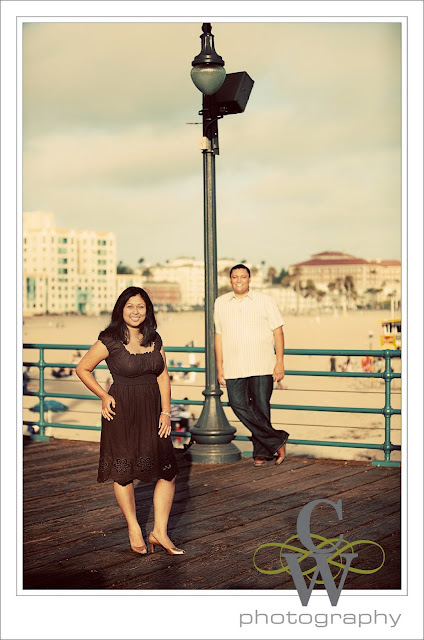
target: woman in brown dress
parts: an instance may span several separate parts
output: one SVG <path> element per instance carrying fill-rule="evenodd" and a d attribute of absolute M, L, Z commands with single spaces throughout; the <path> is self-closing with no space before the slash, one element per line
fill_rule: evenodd
<path fill-rule="evenodd" d="M 154 529 L 149 535 L 151 551 L 157 546 L 163 547 L 170 555 L 184 554 L 183 550 L 175 548 L 167 533 L 167 525 L 175 489 L 175 480 L 178 470 L 171 439 L 170 392 L 170 381 L 162 341 L 156 330 L 156 322 L 152 303 L 146 292 L 138 287 L 130 287 L 122 292 L 115 304 L 110 323 L 106 329 L 100 333 L 97 341 L 82 359 L 75 370 L 84 384 L 102 400 L 102 426 L 98 475 L 98 483 L 113 479 L 116 499 L 127 521 L 131 549 L 142 555 L 148 554 L 141 528 L 137 520 L 133 481 L 137 479 L 146 482 L 157 479 L 153 497 L 154 513 Z M 105 359 L 114 382 L 107 393 L 95 379 L 91 371 Z"/>

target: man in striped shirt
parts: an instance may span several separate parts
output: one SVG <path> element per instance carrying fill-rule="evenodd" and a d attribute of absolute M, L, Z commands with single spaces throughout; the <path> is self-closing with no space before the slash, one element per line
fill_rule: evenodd
<path fill-rule="evenodd" d="M 274 383 L 282 380 L 284 376 L 284 349 L 283 320 L 276 304 L 270 297 L 258 292 L 250 291 L 250 270 L 244 264 L 237 264 L 230 270 L 230 280 L 232 291 L 217 298 L 215 302 L 214 316 L 215 326 L 215 347 L 218 383 L 222 386 L 227 386 L 229 404 L 237 417 L 252 432 L 254 466 L 262 466 L 276 455 L 275 464 L 279 465 L 285 460 L 285 445 L 289 435 L 286 431 L 273 429 L 270 420 L 270 401 Z"/>

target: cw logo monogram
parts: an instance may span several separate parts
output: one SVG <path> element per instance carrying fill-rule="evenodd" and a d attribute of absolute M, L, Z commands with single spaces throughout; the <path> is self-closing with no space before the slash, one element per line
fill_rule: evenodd
<path fill-rule="evenodd" d="M 331 603 L 334 607 L 338 601 L 348 573 L 371 574 L 376 572 L 384 565 L 385 555 L 383 548 L 377 543 L 367 540 L 360 540 L 350 543 L 344 539 L 340 534 L 339 538 L 329 539 L 310 533 L 310 520 L 313 509 L 319 504 L 325 503 L 331 505 L 335 510 L 340 521 L 342 518 L 342 500 L 340 499 L 335 503 L 329 500 L 323 499 L 310 502 L 301 509 L 297 521 L 297 535 L 292 536 L 284 543 L 266 543 L 259 546 L 255 551 L 253 558 L 254 567 L 262 574 L 272 575 L 287 572 L 292 576 L 303 607 L 307 605 L 315 584 L 324 584 Z M 382 551 L 382 563 L 374 569 L 361 569 L 351 567 L 352 560 L 358 557 L 358 553 L 354 553 L 354 547 L 363 544 L 374 545 Z M 256 562 L 256 557 L 260 549 L 276 547 L 281 549 L 279 556 L 281 567 L 274 570 L 261 569 Z M 302 571 L 300 565 L 305 558 L 313 558 L 316 563 L 315 567 Z M 295 539 L 299 539 L 306 549 L 302 549 L 290 544 Z M 329 564 L 338 569 L 337 573 L 333 577 Z M 334 580 L 343 572 L 337 588 Z M 308 589 L 304 576 L 311 582 Z M 313 542 L 312 538 L 319 542 L 317 547 Z M 282 563 L 283 557 L 287 561 L 287 566 Z M 317 580 L 320 573 L 323 580 Z M 285 550 L 294 552 L 293 553 L 283 552 Z M 340 557 L 340 561 L 335 559 Z"/>

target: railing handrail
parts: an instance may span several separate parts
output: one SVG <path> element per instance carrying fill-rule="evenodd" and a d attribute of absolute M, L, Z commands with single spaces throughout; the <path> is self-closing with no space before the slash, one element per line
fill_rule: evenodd
<path fill-rule="evenodd" d="M 334 349 L 285 349 L 285 355 L 330 356 L 362 356 L 367 355 L 383 358 L 385 362 L 385 370 L 378 372 L 367 372 L 286 370 L 286 376 L 314 376 L 360 378 L 379 378 L 385 380 L 385 406 L 381 408 L 357 407 L 343 407 L 312 405 L 270 404 L 271 409 L 357 413 L 384 415 L 385 421 L 385 441 L 381 444 L 351 443 L 346 442 L 288 439 L 290 444 L 308 444 L 316 446 L 336 446 L 384 450 L 385 461 L 376 461 L 372 463 L 397 467 L 399 463 L 389 460 L 392 450 L 401 450 L 400 446 L 391 444 L 391 415 L 401 415 L 401 410 L 391 408 L 391 379 L 401 378 L 401 374 L 393 372 L 391 366 L 391 358 L 401 358 L 401 351 L 387 348 L 382 350 Z M 77 368 L 77 364 L 58 362 L 45 362 L 44 357 L 45 350 L 73 350 L 84 351 L 90 349 L 92 345 L 52 343 L 23 343 L 23 349 L 39 349 L 39 361 L 24 361 L 22 366 L 39 368 L 39 390 L 35 392 L 25 391 L 24 395 L 38 397 L 40 402 L 39 421 L 24 420 L 23 423 L 28 426 L 39 426 L 40 434 L 34 436 L 34 439 L 49 439 L 44 433 L 47 426 L 62 428 L 88 429 L 99 431 L 101 427 L 86 425 L 73 425 L 49 422 L 45 422 L 44 417 L 45 412 L 44 403 L 47 398 L 64 398 L 99 401 L 98 397 L 92 394 L 47 393 L 44 388 L 44 370 L 48 368 L 61 367 L 69 369 Z M 174 353 L 205 353 L 205 347 L 173 347 L 165 347 L 165 352 Z M 206 368 L 195 366 L 168 366 L 169 372 L 189 372 L 204 373 Z M 178 400 L 171 401 L 183 405 L 203 405 L 203 400 Z M 251 440 L 249 436 L 236 435 L 235 440 Z M 174 436 L 185 437 L 181 432 L 172 432 Z M 106 365 L 99 365 L 95 369 L 109 369 Z M 222 402 L 222 406 L 229 406 L 229 402 Z"/>
<path fill-rule="evenodd" d="M 287 348 L 284 355 L 311 355 L 324 356 L 328 355 L 341 356 L 356 356 L 367 355 L 381 357 L 385 357 L 389 352 L 391 358 L 401 358 L 401 350 L 387 348 L 378 350 L 362 349 L 324 349 L 292 348 Z M 82 351 L 89 350 L 93 344 L 31 343 L 23 343 L 23 349 L 40 349 L 40 348 L 53 350 L 78 350 Z M 166 352 L 189 353 L 205 353 L 205 347 L 188 347 L 168 346 L 163 348 Z"/>

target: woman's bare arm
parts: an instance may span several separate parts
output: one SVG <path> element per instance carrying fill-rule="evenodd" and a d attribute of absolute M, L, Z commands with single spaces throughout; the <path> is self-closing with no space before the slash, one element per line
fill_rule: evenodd
<path fill-rule="evenodd" d="M 78 376 L 88 389 L 98 396 L 102 401 L 102 414 L 107 420 L 112 420 L 115 413 L 111 408 L 111 404 L 115 409 L 115 399 L 105 391 L 95 379 L 92 373 L 94 369 L 100 362 L 108 357 L 109 352 L 105 345 L 99 339 L 83 357 L 76 368 L 76 372 Z"/>
<path fill-rule="evenodd" d="M 161 354 L 164 361 L 164 369 L 157 379 L 161 398 L 161 405 L 162 411 L 170 414 L 171 396 L 171 389 L 169 373 L 167 368 L 166 359 L 163 347 L 161 349 Z M 159 423 L 159 437 L 167 437 L 171 431 L 171 417 L 161 412 Z"/>

